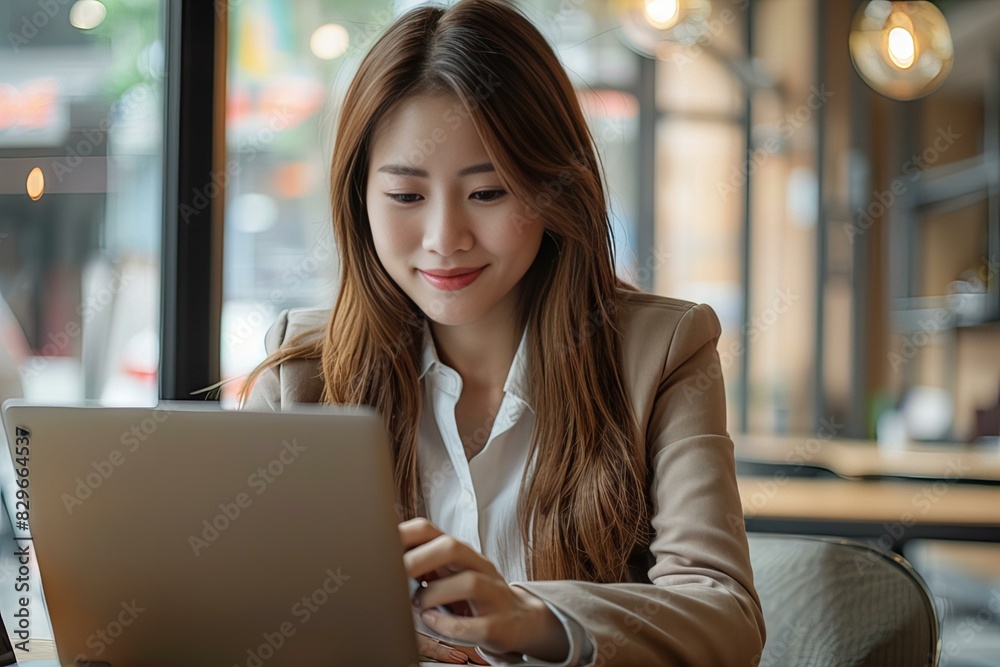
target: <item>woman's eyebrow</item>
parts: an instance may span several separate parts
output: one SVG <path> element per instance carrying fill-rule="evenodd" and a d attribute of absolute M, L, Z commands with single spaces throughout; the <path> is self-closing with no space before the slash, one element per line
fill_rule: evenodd
<path fill-rule="evenodd" d="M 389 164 L 380 167 L 376 171 L 397 175 L 427 178 L 429 175 L 427 171 L 422 169 L 403 165 Z M 496 171 L 494 166 L 491 162 L 486 162 L 461 169 L 458 173 L 458 177 L 481 173 L 492 172 Z"/>

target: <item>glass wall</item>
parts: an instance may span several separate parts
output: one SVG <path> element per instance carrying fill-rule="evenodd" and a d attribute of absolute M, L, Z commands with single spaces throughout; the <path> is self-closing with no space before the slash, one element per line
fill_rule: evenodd
<path fill-rule="evenodd" d="M 656 69 L 656 163 L 655 230 L 654 243 L 664 258 L 656 274 L 655 291 L 664 295 L 710 304 L 717 313 L 724 329 L 719 343 L 721 371 L 725 379 L 730 424 L 738 428 L 742 361 L 747 351 L 741 347 L 741 328 L 744 316 L 743 293 L 743 233 L 747 172 L 745 156 L 744 116 L 749 80 L 745 79 L 746 46 L 744 36 L 747 13 L 737 2 L 722 2 L 715 6 L 701 38 L 690 44 L 668 44 L 660 51 Z"/>
<path fill-rule="evenodd" d="M 227 161 L 240 165 L 227 191 L 221 360 L 223 379 L 237 379 L 222 386 L 222 405 L 233 406 L 243 376 L 265 357 L 263 335 L 283 308 L 332 306 L 337 291 L 338 265 L 329 212 L 327 180 L 338 107 L 363 56 L 385 28 L 402 12 L 421 3 L 348 0 L 248 0 L 230 5 L 227 107 Z M 591 0 L 571 3 L 550 0 L 522 4 L 523 11 L 545 32 L 573 79 L 602 157 L 611 194 L 610 213 L 614 221 L 618 266 L 621 275 L 637 280 L 648 257 L 636 247 L 637 201 L 635 152 L 638 141 L 638 102 L 634 92 L 638 56 L 628 50 L 610 30 L 606 4 Z"/>
<path fill-rule="evenodd" d="M 157 400 L 159 292 L 162 203 L 162 149 L 163 33 L 161 0 L 84 0 L 51 3 L 7 0 L 0 11 L 0 117 L 0 399 L 19 395 L 46 400 L 89 398 L 116 404 L 152 404 Z"/>

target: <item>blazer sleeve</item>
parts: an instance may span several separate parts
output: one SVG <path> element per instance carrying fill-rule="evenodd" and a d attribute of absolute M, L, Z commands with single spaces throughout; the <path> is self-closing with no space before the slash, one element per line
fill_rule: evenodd
<path fill-rule="evenodd" d="M 255 411 L 278 411 L 282 410 L 280 371 L 278 367 L 270 367 L 258 376 L 248 395 L 247 399 L 241 409 Z M 284 309 L 265 334 L 265 351 L 268 356 L 278 349 L 284 340 L 287 328 L 289 309 Z"/>
<path fill-rule="evenodd" d="M 646 431 L 650 460 L 653 540 L 649 549 L 655 562 L 648 571 L 649 583 L 596 583 L 580 581 L 538 581 L 518 583 L 580 622 L 597 640 L 593 665 L 643 665 L 648 667 L 685 665 L 750 666 L 759 662 L 765 638 L 765 627 L 760 603 L 754 587 L 740 499 L 736 482 L 733 444 L 726 430 L 726 402 L 717 343 L 722 327 L 710 305 L 693 305 L 681 316 L 667 350 Z"/>

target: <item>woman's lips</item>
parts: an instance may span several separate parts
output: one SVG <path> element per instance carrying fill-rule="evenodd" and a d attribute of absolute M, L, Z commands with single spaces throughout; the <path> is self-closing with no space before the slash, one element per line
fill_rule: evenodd
<path fill-rule="evenodd" d="M 477 279 L 486 267 L 482 267 L 466 273 L 450 276 L 440 276 L 429 273 L 422 270 L 418 270 L 424 279 L 435 288 L 450 291 L 458 290 L 467 286 Z"/>

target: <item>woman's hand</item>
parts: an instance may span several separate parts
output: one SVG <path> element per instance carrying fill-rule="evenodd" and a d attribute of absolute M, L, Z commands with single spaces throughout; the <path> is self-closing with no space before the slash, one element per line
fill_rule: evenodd
<path fill-rule="evenodd" d="M 417 632 L 416 634 L 418 651 L 419 655 L 446 663 L 459 664 L 468 664 L 471 660 L 474 664 L 483 665 L 489 664 L 476 653 L 474 648 L 462 647 L 454 647 Z"/>
<path fill-rule="evenodd" d="M 418 517 L 398 525 L 404 549 L 404 567 L 408 576 L 422 580 L 433 579 L 418 595 L 424 623 L 433 631 L 499 653 L 523 653 L 542 660 L 557 662 L 564 660 L 569 652 L 568 638 L 562 625 L 541 599 L 518 587 L 508 585 L 491 562 L 468 545 L 444 533 L 426 519 Z M 476 616 L 460 616 L 441 613 L 431 608 L 440 605 L 456 604 L 465 601 L 472 602 Z"/>

